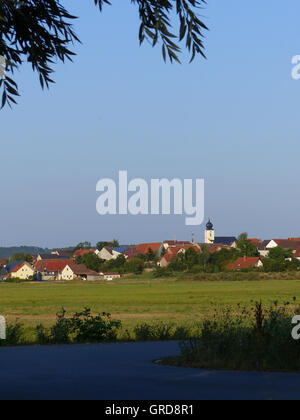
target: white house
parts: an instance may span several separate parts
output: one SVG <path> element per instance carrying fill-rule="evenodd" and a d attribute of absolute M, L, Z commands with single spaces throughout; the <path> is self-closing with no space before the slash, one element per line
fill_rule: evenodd
<path fill-rule="evenodd" d="M 94 281 L 99 280 L 104 277 L 100 275 L 96 272 L 88 269 L 82 264 L 74 264 L 70 265 L 67 265 L 62 271 L 59 276 L 60 280 L 67 281 L 71 281 L 78 278 L 83 280 Z"/>
<path fill-rule="evenodd" d="M 102 251 L 96 250 L 95 252 L 97 256 L 101 259 L 107 261 L 114 259 L 116 259 L 119 255 L 123 255 L 121 253 L 116 251 L 111 248 L 107 247 L 105 247 L 100 250 Z"/>

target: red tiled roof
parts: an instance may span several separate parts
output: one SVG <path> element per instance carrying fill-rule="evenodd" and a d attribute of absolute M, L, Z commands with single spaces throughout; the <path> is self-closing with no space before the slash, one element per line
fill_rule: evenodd
<path fill-rule="evenodd" d="M 165 260 L 165 261 L 169 263 L 170 262 L 176 257 L 176 254 L 170 253 L 169 254 L 167 253 L 160 259 L 160 263 L 164 258 Z"/>
<path fill-rule="evenodd" d="M 168 247 L 167 250 L 166 255 L 169 254 L 175 255 L 183 248 L 179 246 L 170 246 L 172 247 Z"/>
<path fill-rule="evenodd" d="M 28 265 L 26 263 L 22 263 L 18 265 L 11 270 L 10 273 L 14 273 L 19 271 L 24 265 Z"/>
<path fill-rule="evenodd" d="M 229 270 L 245 269 L 251 267 L 255 267 L 259 260 L 262 260 L 258 257 L 240 257 L 233 263 L 228 265 L 227 268 Z"/>
<path fill-rule="evenodd" d="M 82 249 L 78 249 L 80 250 L 76 250 L 74 253 L 75 258 L 76 257 L 85 255 L 91 253 L 93 253 L 97 250 L 95 249 L 87 249 L 89 250 Z"/>
<path fill-rule="evenodd" d="M 295 258 L 299 258 L 300 256 L 300 245 L 296 250 L 295 254 L 294 255 Z"/>
<path fill-rule="evenodd" d="M 66 259 L 56 259 L 52 260 L 42 260 L 37 262 L 35 266 L 37 271 L 57 272 L 61 271 L 68 265 L 73 265 L 76 263 L 72 260 Z"/>
<path fill-rule="evenodd" d="M 137 247 L 137 253 L 140 254 L 147 254 L 150 248 L 155 254 L 158 251 L 162 244 L 160 243 L 147 243 L 145 244 L 139 244 Z"/>

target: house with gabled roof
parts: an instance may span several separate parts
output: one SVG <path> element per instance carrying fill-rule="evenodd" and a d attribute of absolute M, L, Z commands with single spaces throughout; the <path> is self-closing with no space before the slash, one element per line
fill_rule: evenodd
<path fill-rule="evenodd" d="M 49 260 L 41 260 L 36 263 L 35 266 L 38 276 L 38 280 L 42 280 L 46 281 L 53 280 L 58 280 L 61 272 L 67 265 L 72 265 L 76 263 L 72 260 L 68 259 L 53 259 Z"/>
<path fill-rule="evenodd" d="M 95 251 L 96 255 L 101 259 L 107 261 L 111 261 L 109 260 L 115 259 L 120 255 L 122 255 L 122 253 L 117 251 L 112 248 L 105 246 L 100 251 L 98 250 Z"/>
<path fill-rule="evenodd" d="M 87 281 L 94 281 L 99 280 L 104 277 L 102 276 L 101 276 L 96 272 L 87 268 L 84 264 L 73 264 L 65 266 L 65 267 L 61 272 L 59 276 L 59 279 L 65 281 L 71 281 L 75 279 L 79 279 Z"/>
<path fill-rule="evenodd" d="M 261 258 L 259 257 L 239 257 L 235 262 L 230 264 L 227 266 L 227 270 L 237 270 L 253 268 L 258 268 L 263 267 L 263 262 Z"/>
<path fill-rule="evenodd" d="M 173 259 L 175 259 L 178 254 L 172 253 L 167 253 L 161 257 L 157 264 L 160 267 L 164 268 L 168 266 Z"/>
<path fill-rule="evenodd" d="M 283 248 L 287 250 L 290 249 L 292 249 L 294 253 L 300 245 L 300 240 L 288 239 L 271 239 L 265 246 L 267 250 L 269 250 L 278 246 Z"/>
<path fill-rule="evenodd" d="M 33 277 L 35 272 L 33 268 L 28 262 L 23 262 L 17 261 L 9 264 L 5 267 L 9 277 L 13 278 L 17 278 L 23 280 L 27 280 L 31 277 Z"/>

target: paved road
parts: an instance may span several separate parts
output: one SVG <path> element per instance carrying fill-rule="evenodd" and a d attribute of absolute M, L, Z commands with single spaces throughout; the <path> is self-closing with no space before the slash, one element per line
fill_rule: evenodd
<path fill-rule="evenodd" d="M 98 399 L 121 400 L 135 399 L 142 400 L 157 399 L 162 400 L 195 399 L 199 400 L 208 399 L 300 399 L 300 375 L 294 374 L 277 374 L 226 372 L 213 372 L 194 369 L 179 368 L 156 365 L 151 362 L 161 357 L 169 355 L 175 355 L 178 351 L 178 344 L 174 342 L 164 342 L 160 343 L 140 343 L 42 347 L 0 348 L 0 399 Z"/>

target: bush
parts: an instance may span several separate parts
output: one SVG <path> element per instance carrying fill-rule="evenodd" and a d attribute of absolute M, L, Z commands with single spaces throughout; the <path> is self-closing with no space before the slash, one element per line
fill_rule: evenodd
<path fill-rule="evenodd" d="M 38 344 L 43 345 L 51 344 L 52 342 L 50 334 L 48 329 L 46 329 L 42 324 L 38 324 L 36 328 L 36 335 Z"/>
<path fill-rule="evenodd" d="M 121 327 L 121 321 L 111 319 L 111 315 L 107 313 L 103 313 L 93 317 L 89 308 L 85 308 L 82 312 L 75 313 L 72 318 L 66 318 L 66 312 L 63 307 L 61 312 L 57 314 L 57 322 L 50 330 L 46 328 L 41 324 L 36 327 L 36 334 L 38 343 L 42 345 L 47 344 L 60 344 L 79 343 L 96 342 L 115 341 L 117 337 L 117 332 Z"/>
<path fill-rule="evenodd" d="M 57 319 L 56 324 L 49 329 L 46 328 L 41 324 L 36 327 L 36 334 L 38 343 L 42 345 L 49 344 L 69 344 L 71 341 L 71 335 L 72 331 L 71 326 L 71 320 L 65 317 L 66 313 L 65 309 L 63 307 L 61 311 L 56 314 Z"/>
<path fill-rule="evenodd" d="M 85 308 L 82 312 L 76 313 L 70 321 L 72 333 L 74 334 L 74 338 L 75 342 L 81 343 L 86 342 L 94 342 L 115 341 L 117 337 L 117 332 L 121 327 L 121 321 L 117 320 L 112 320 L 110 314 L 104 312 L 94 317 L 91 315 L 91 311 L 89 308 Z"/>
<path fill-rule="evenodd" d="M 150 324 L 146 323 L 138 324 L 134 329 L 135 336 L 137 341 L 157 341 L 161 340 L 162 341 L 172 340 L 187 339 L 190 335 L 190 327 L 186 326 L 177 326 L 173 323 L 156 322 L 158 323 Z"/>
<path fill-rule="evenodd" d="M 21 324 L 18 320 L 13 324 L 8 324 L 6 328 L 6 340 L 0 340 L 0 346 L 15 346 L 23 344 L 24 340 L 24 333 L 23 324 Z"/>
<path fill-rule="evenodd" d="M 27 279 L 14 278 L 10 278 L 10 277 L 3 281 L 6 283 L 17 283 L 15 284 L 29 282 L 35 281 L 34 277 L 31 277 Z"/>
<path fill-rule="evenodd" d="M 153 276 L 156 278 L 167 277 L 171 277 L 173 273 L 171 270 L 166 267 L 157 267 L 155 271 L 153 272 Z"/>
<path fill-rule="evenodd" d="M 264 311 L 261 303 L 257 303 L 249 310 L 239 307 L 239 314 L 233 314 L 232 308 L 228 308 L 222 312 L 216 311 L 212 319 L 208 319 L 203 322 L 201 334 L 198 338 L 181 342 L 181 355 L 177 362 L 184 365 L 215 369 L 262 370 L 281 370 L 300 371 L 300 344 L 291 337 L 291 324 L 292 312 L 288 303 L 280 307 L 276 303 Z"/>

